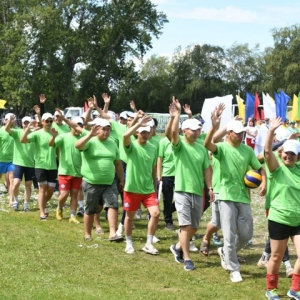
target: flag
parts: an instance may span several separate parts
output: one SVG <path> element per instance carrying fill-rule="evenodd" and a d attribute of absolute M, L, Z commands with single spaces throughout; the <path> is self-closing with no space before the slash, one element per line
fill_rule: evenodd
<path fill-rule="evenodd" d="M 88 105 L 87 102 L 84 102 L 84 111 L 85 113 L 88 109 Z"/>
<path fill-rule="evenodd" d="M 236 97 L 238 105 L 238 115 L 242 118 L 242 122 L 245 123 L 245 109 L 244 100 L 240 97 L 240 93 L 239 92 L 237 96 L 236 94 Z"/>
<path fill-rule="evenodd" d="M 5 109 L 5 105 L 7 101 L 2 99 L 0 99 L 0 109 Z"/>
<path fill-rule="evenodd" d="M 297 96 L 294 93 L 293 97 L 292 112 L 292 118 L 291 116 L 292 121 L 296 121 L 298 118 L 298 101 L 299 101 Z"/>
<path fill-rule="evenodd" d="M 259 97 L 257 91 L 255 94 L 254 112 L 254 116 L 255 120 L 259 120 L 261 119 L 258 109 L 258 105 L 259 107 L 260 103 Z"/>
<path fill-rule="evenodd" d="M 272 119 L 276 117 L 276 111 L 275 102 L 273 98 L 267 93 L 267 94 L 262 93 L 263 95 L 263 103 L 265 118 L 267 118 Z"/>
<path fill-rule="evenodd" d="M 279 94 L 275 92 L 274 93 L 275 97 L 276 113 L 277 117 L 281 117 L 283 122 L 284 121 L 286 120 L 286 115 L 288 100 L 289 102 L 290 97 L 284 93 L 281 89 Z"/>
<path fill-rule="evenodd" d="M 263 120 L 265 119 L 265 114 L 263 109 L 261 109 L 260 113 L 262 121 Z"/>
<path fill-rule="evenodd" d="M 254 95 L 250 94 L 251 93 L 246 92 L 246 122 L 248 122 L 248 120 L 251 116 L 251 119 L 254 115 L 255 98 Z"/>

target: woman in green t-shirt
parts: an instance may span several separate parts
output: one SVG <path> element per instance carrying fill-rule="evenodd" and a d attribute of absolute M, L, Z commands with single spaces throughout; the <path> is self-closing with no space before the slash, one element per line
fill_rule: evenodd
<path fill-rule="evenodd" d="M 266 295 L 268 299 L 279 299 L 277 291 L 279 269 L 289 238 L 291 238 L 296 249 L 297 256 L 297 260 L 294 267 L 292 279 L 292 284 L 287 294 L 290 298 L 300 299 L 300 263 L 299 259 L 300 251 L 300 211 L 299 213 L 300 201 L 299 195 L 300 187 L 300 165 L 296 163 L 299 159 L 300 147 L 299 141 L 295 140 L 287 140 L 278 151 L 279 161 L 276 158 L 272 150 L 272 144 L 275 130 L 281 125 L 281 118 L 279 117 L 272 120 L 267 136 L 265 147 L 265 156 L 266 164 L 269 170 L 270 187 L 272 187 L 270 194 L 270 207 L 268 219 L 268 227 L 271 245 L 271 256 L 268 263 L 266 280 L 267 288 Z"/>

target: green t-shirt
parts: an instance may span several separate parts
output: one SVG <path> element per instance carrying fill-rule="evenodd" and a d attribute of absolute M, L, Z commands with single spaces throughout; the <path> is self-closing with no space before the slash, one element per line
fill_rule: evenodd
<path fill-rule="evenodd" d="M 244 178 L 245 174 L 249 168 L 249 165 L 252 169 L 257 170 L 261 168 L 261 165 L 255 155 L 254 151 L 248 145 L 242 144 L 238 147 L 233 147 L 227 142 L 221 142 L 216 145 L 217 149 L 213 156 L 219 160 L 220 164 L 220 175 L 221 181 L 219 193 L 219 199 L 225 201 L 230 201 L 248 204 L 250 204 L 250 198 L 246 187 L 244 182 Z"/>
<path fill-rule="evenodd" d="M 220 164 L 218 160 L 217 159 L 213 157 L 212 160 L 213 175 L 212 178 L 212 185 L 214 193 L 219 193 L 221 181 L 220 174 Z"/>
<path fill-rule="evenodd" d="M 275 171 L 269 174 L 271 190 L 270 196 L 272 200 L 271 200 L 268 218 L 269 220 L 283 224 L 295 227 L 300 225 L 300 199 L 299 195 L 300 177 L 300 166 L 297 164 L 291 168 L 284 166 L 286 165 L 281 164 Z"/>
<path fill-rule="evenodd" d="M 92 184 L 112 185 L 115 175 L 115 168 L 114 163 L 116 160 L 120 160 L 119 150 L 116 144 L 109 137 L 106 141 L 101 141 L 96 137 L 92 137 L 86 144 L 82 152 L 82 162 L 81 173 L 85 181 Z"/>
<path fill-rule="evenodd" d="M 204 185 L 204 177 L 203 173 L 210 165 L 210 163 L 207 150 L 203 147 L 200 143 L 196 142 L 192 145 L 187 143 L 182 139 L 180 139 L 178 145 L 172 147 L 174 153 L 175 163 L 175 192 L 183 192 L 195 194 L 202 197 Z"/>
<path fill-rule="evenodd" d="M 55 170 L 57 169 L 56 158 L 56 150 L 54 147 L 50 147 L 48 143 L 52 136 L 53 135 L 49 132 L 48 132 L 43 129 L 32 132 L 28 135 L 28 139 L 30 143 L 34 144 L 35 150 L 34 161 L 35 159 L 35 168 L 38 168 L 48 170 Z"/>
<path fill-rule="evenodd" d="M 153 145 L 148 142 L 144 145 L 140 145 L 137 140 L 130 143 L 130 146 L 128 148 L 124 146 L 124 149 L 127 155 L 127 159 L 126 176 L 125 186 L 124 190 L 128 192 L 136 193 L 141 194 L 149 194 L 155 192 L 152 174 L 153 167 L 155 167 L 157 163 L 157 149 Z"/>
<path fill-rule="evenodd" d="M 11 136 L 14 140 L 14 145 L 13 164 L 16 165 L 26 167 L 34 168 L 34 163 L 35 145 L 30 143 L 22 143 L 21 144 L 20 139 L 24 131 L 22 129 L 18 128 L 15 128 L 11 129 Z"/>
<path fill-rule="evenodd" d="M 53 122 L 52 124 L 52 128 L 54 128 L 58 133 L 58 135 L 65 133 L 66 133 L 70 132 L 70 128 L 66 125 L 62 124 L 58 125 L 57 123 Z"/>
<path fill-rule="evenodd" d="M 162 158 L 162 177 L 173 176 L 175 176 L 175 164 L 173 151 L 172 146 L 172 144 L 166 136 L 165 138 L 161 139 L 159 145 L 159 152 L 158 156 Z"/>
<path fill-rule="evenodd" d="M 59 160 L 58 175 L 67 175 L 77 177 L 81 177 L 81 153 L 75 146 L 76 141 L 82 137 L 82 135 L 76 136 L 69 132 L 70 133 L 65 133 L 57 136 L 55 140 L 55 147 L 60 149 Z"/>
<path fill-rule="evenodd" d="M 5 127 L 1 127 L 0 130 L 0 162 L 12 162 L 13 160 L 14 145 L 14 141 L 13 139 L 4 128 Z"/>

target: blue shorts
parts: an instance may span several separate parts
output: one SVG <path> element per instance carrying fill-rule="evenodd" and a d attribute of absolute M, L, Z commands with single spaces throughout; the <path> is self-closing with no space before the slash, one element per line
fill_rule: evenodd
<path fill-rule="evenodd" d="M 35 177 L 35 173 L 34 168 L 21 166 L 17 165 L 15 165 L 14 168 L 14 178 L 18 178 L 18 179 L 22 180 L 23 176 L 25 177 L 25 181 L 31 181 Z"/>
<path fill-rule="evenodd" d="M 5 174 L 9 172 L 13 172 L 14 170 L 14 166 L 12 162 L 0 162 L 0 174 Z"/>

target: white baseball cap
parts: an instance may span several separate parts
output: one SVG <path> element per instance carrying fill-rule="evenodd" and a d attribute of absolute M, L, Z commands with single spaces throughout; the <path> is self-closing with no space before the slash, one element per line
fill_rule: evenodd
<path fill-rule="evenodd" d="M 201 128 L 202 127 L 200 121 L 195 119 L 188 119 L 184 121 L 183 121 L 181 125 L 181 129 L 183 130 L 187 129 L 196 130 Z"/>
<path fill-rule="evenodd" d="M 122 118 L 127 120 L 128 116 L 127 117 L 127 112 L 126 111 L 122 111 L 124 112 L 120 113 L 119 118 Z"/>
<path fill-rule="evenodd" d="M 17 119 L 16 118 L 15 114 L 11 113 L 7 113 L 5 116 L 5 120 L 7 120 L 11 119 L 11 116 L 13 119 Z"/>
<path fill-rule="evenodd" d="M 297 140 L 288 140 L 284 142 L 282 146 L 283 147 L 283 151 L 286 152 L 292 152 L 296 155 L 298 155 L 300 151 L 300 142 Z"/>
<path fill-rule="evenodd" d="M 127 116 L 127 117 L 134 118 L 136 117 L 136 113 L 128 111 L 126 112 Z"/>
<path fill-rule="evenodd" d="M 111 126 L 110 122 L 108 120 L 101 118 L 96 118 L 92 121 L 87 123 L 89 124 L 88 125 L 92 126 L 95 125 L 103 127 L 110 126 Z"/>
<path fill-rule="evenodd" d="M 140 127 L 137 129 L 137 133 L 138 131 L 139 133 L 145 131 L 150 132 L 151 131 L 151 127 L 149 126 L 143 126 L 145 127 Z"/>
<path fill-rule="evenodd" d="M 46 120 L 50 118 L 53 119 L 53 115 L 49 113 L 44 113 L 42 116 L 42 120 Z"/>
<path fill-rule="evenodd" d="M 61 112 L 61 115 L 64 116 L 64 115 L 63 111 L 59 110 L 60 112 L 60 113 L 57 111 L 55 111 L 54 116 L 59 116 Z"/>
<path fill-rule="evenodd" d="M 232 132 L 238 133 L 245 132 L 246 130 L 241 121 L 235 120 L 233 120 L 229 122 L 227 126 L 227 132 L 230 131 L 234 131 Z"/>
<path fill-rule="evenodd" d="M 27 116 L 26 116 L 22 118 L 22 123 L 27 122 L 25 121 L 30 122 L 32 121 L 31 117 Z"/>
<path fill-rule="evenodd" d="M 84 124 L 84 122 L 82 118 L 80 117 L 73 117 L 71 120 L 76 123 L 79 124 Z"/>

